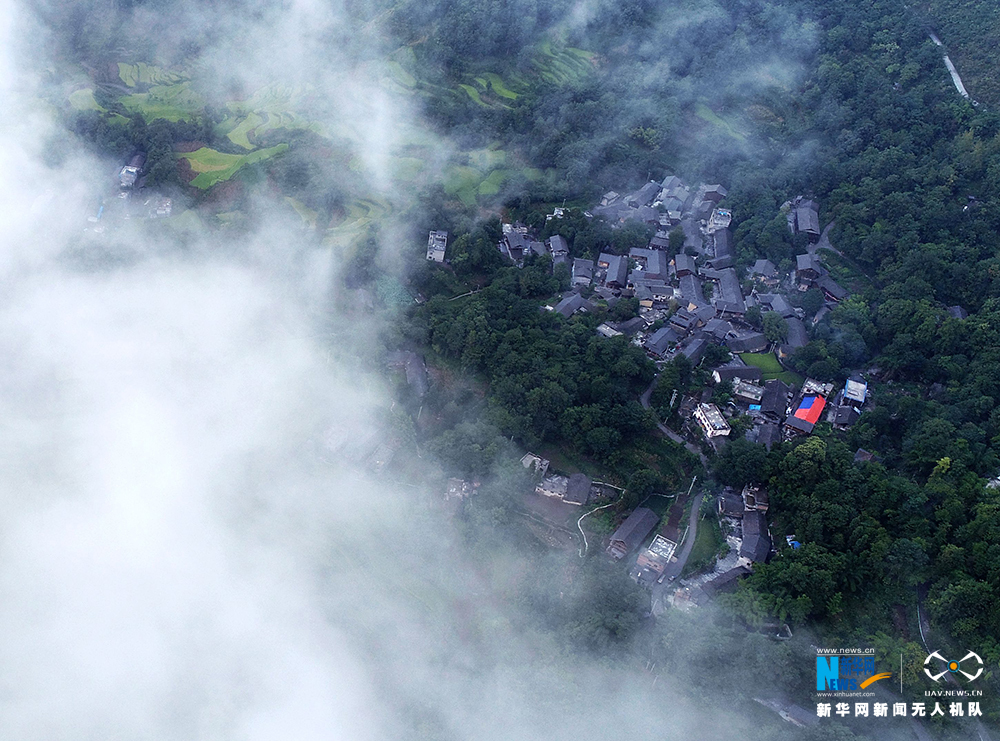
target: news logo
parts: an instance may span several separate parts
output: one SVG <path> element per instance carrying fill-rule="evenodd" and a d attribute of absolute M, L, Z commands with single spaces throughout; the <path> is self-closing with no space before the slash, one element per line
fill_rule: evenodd
<path fill-rule="evenodd" d="M 925 658 L 924 667 L 924 673 L 936 683 L 949 674 L 960 674 L 966 677 L 969 683 L 975 680 L 983 673 L 984 667 L 983 661 L 979 655 L 970 650 L 961 660 L 949 660 L 940 655 L 939 651 L 935 651 Z M 974 674 L 964 670 L 963 665 L 967 668 L 976 669 Z"/>
<path fill-rule="evenodd" d="M 843 692 L 855 692 L 863 690 L 877 681 L 892 677 L 892 672 L 875 673 L 875 657 L 868 655 L 821 655 L 816 657 L 816 692 L 834 691 Z"/>

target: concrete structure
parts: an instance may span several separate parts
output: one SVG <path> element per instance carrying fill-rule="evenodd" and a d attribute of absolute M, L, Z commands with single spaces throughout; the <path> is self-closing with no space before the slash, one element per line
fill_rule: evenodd
<path fill-rule="evenodd" d="M 713 404 L 708 404 L 702 403 L 697 406 L 694 411 L 694 417 L 705 433 L 706 437 L 711 438 L 721 436 L 729 436 L 731 428 L 719 409 Z"/>
<path fill-rule="evenodd" d="M 769 505 L 769 496 L 766 488 L 755 485 L 747 484 L 743 489 L 741 494 L 745 510 L 766 512 Z"/>
<path fill-rule="evenodd" d="M 444 231 L 432 231 L 429 232 L 426 259 L 428 260 L 440 263 L 444 262 L 448 237 L 448 232 Z"/>
<path fill-rule="evenodd" d="M 527 469 L 532 469 L 536 472 L 544 476 L 547 471 L 550 464 L 550 461 L 528 451 L 521 459 L 522 466 Z"/>

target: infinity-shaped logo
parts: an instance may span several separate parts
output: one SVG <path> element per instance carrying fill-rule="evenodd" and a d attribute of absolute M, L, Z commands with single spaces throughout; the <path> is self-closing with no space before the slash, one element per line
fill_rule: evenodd
<path fill-rule="evenodd" d="M 924 663 L 924 673 L 935 682 L 937 682 L 948 673 L 956 673 L 964 675 L 970 682 L 978 678 L 982 673 L 984 669 L 983 662 L 979 655 L 971 651 L 959 661 L 951 660 L 947 660 L 936 651 L 928 655 Z M 936 674 L 932 672 L 928 665 L 931 663 L 933 659 L 940 661 L 944 666 L 943 670 Z M 978 665 L 978 669 L 973 675 L 962 668 L 963 663 L 968 662 L 970 659 L 975 661 L 969 662 L 974 665 Z"/>

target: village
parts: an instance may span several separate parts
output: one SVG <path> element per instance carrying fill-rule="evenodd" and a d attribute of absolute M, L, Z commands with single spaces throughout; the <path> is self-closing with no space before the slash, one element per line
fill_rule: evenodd
<path fill-rule="evenodd" d="M 843 386 L 799 376 L 787 365 L 794 352 L 809 342 L 809 326 L 814 326 L 850 295 L 824 268 L 820 246 L 832 250 L 820 226 L 818 203 L 799 195 L 782 206 L 791 235 L 804 234 L 809 247 L 784 274 L 770 260 L 758 259 L 740 279 L 731 229 L 733 214 L 725 205 L 726 188 L 719 184 L 689 186 L 674 175 L 625 195 L 610 191 L 584 216 L 605 219 L 614 229 L 636 220 L 656 230 L 646 246 L 622 254 L 602 253 L 594 260 L 571 256 L 567 239 L 557 234 L 541 241 L 522 223 L 505 223 L 497 250 L 519 268 L 534 257 L 549 256 L 553 266 L 568 266 L 571 289 L 543 308 L 570 320 L 576 313 L 611 308 L 624 299 L 638 300 L 638 315 L 623 321 L 604 321 L 595 331 L 607 338 L 624 336 L 660 367 L 680 357 L 709 371 L 711 382 L 696 395 L 674 395 L 669 404 L 681 425 L 676 431 L 661 424 L 660 431 L 694 450 L 719 451 L 735 433 L 769 449 L 780 441 L 810 435 L 821 421 L 845 431 L 858 420 L 868 396 L 868 383 L 860 373 L 853 373 Z M 767 523 L 768 493 L 764 488 L 747 485 L 741 492 L 726 488 L 710 504 L 725 540 L 724 553 L 707 567 L 681 578 L 696 534 L 703 493 L 678 493 L 662 517 L 647 506 L 637 506 L 602 545 L 609 559 L 626 562 L 630 577 L 652 591 L 654 612 L 670 606 L 690 610 L 735 587 L 739 579 L 778 552 Z M 589 548 L 582 524 L 587 506 L 608 506 L 618 493 L 578 472 L 568 476 L 550 469 L 550 462 L 529 451 L 521 461 L 538 479 L 534 494 L 525 497 L 524 508 L 533 515 L 529 526 L 540 539 L 555 547 L 575 548 L 581 535 Z M 427 260 L 445 262 L 449 234 L 432 230 L 427 241 Z M 453 478 L 444 497 L 455 505 L 475 490 L 470 483 Z M 822 304 L 809 316 L 795 299 L 811 290 L 821 292 Z M 787 626 L 769 626 L 776 638 L 786 637 Z M 556 208 L 547 220 L 563 219 L 566 209 Z M 859 449 L 856 461 L 871 460 L 871 454 Z M 785 538 L 788 548 L 800 547 L 792 534 Z M 726 403 L 713 403 L 721 387 Z M 692 513 L 686 526 L 681 522 L 686 511 Z"/>
<path fill-rule="evenodd" d="M 101 198 L 96 212 L 87 217 L 87 230 L 100 234 L 111 226 L 132 219 L 156 219 L 169 217 L 173 212 L 173 200 L 152 187 L 147 189 L 146 178 L 146 153 L 136 150 L 117 171 L 114 179 L 113 198 Z"/>

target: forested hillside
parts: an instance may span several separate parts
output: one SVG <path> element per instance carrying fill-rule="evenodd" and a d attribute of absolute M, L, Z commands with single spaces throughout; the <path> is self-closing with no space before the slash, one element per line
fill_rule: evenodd
<path fill-rule="evenodd" d="M 1000 105 L 1000 77 L 997 72 L 994 51 L 1000 39 L 1000 6 L 987 0 L 929 0 L 915 6 L 929 27 L 940 37 L 972 97 L 988 107 L 995 109 Z"/>

